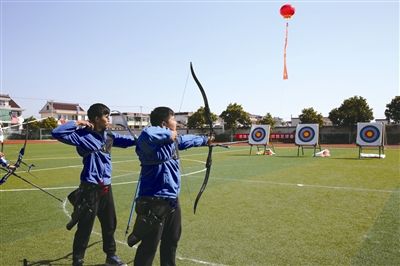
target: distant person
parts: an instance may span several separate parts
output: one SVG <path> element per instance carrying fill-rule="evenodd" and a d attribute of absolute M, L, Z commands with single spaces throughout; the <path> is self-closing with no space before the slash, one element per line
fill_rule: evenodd
<path fill-rule="evenodd" d="M 157 107 L 150 114 L 151 126 L 144 129 L 137 140 L 136 151 L 139 157 L 141 164 L 141 170 L 138 188 L 138 196 L 136 200 L 136 211 L 137 215 L 133 231 L 128 238 L 128 245 L 132 246 L 141 241 L 138 247 L 134 260 L 134 266 L 151 266 L 159 243 L 161 239 L 160 254 L 161 266 L 175 266 L 176 252 L 181 233 L 181 211 L 178 198 L 181 184 L 180 165 L 178 153 L 177 149 L 181 150 L 193 147 L 205 146 L 211 143 L 211 138 L 203 136 L 189 135 L 177 135 L 176 122 L 173 110 L 167 107 Z"/>
<path fill-rule="evenodd" d="M 83 265 L 85 252 L 86 251 L 96 215 L 101 223 L 103 243 L 103 250 L 107 255 L 105 265 L 126 265 L 116 254 L 116 246 L 114 235 L 117 223 L 114 203 L 111 185 L 111 172 L 112 168 L 111 157 L 111 147 L 114 146 L 124 148 L 135 145 L 135 139 L 130 135 L 122 135 L 106 130 L 109 124 L 109 119 L 110 109 L 102 103 L 95 103 L 88 110 L 89 121 L 82 120 L 74 121 L 70 121 L 54 129 L 52 132 L 53 137 L 64 143 L 75 146 L 78 153 L 83 159 L 83 169 L 80 176 L 81 183 L 78 189 L 71 193 L 68 197 L 70 201 L 74 206 L 74 211 L 71 216 L 71 221 L 66 225 L 69 230 L 77 223 L 77 229 L 73 243 L 73 265 L 78 266 Z"/>

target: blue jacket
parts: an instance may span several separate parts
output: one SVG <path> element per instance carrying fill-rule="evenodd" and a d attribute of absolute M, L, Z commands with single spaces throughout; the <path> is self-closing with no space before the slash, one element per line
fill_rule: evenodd
<path fill-rule="evenodd" d="M 207 145 L 208 138 L 204 136 L 188 135 L 179 135 L 175 143 L 171 138 L 172 130 L 165 128 L 152 126 L 144 129 L 137 140 L 136 151 L 141 163 L 141 169 L 138 196 L 152 196 L 166 198 L 177 198 L 179 194 L 181 181 L 180 178 L 180 163 L 176 149 L 182 150 L 193 147 L 203 146 Z"/>
<path fill-rule="evenodd" d="M 78 153 L 83 159 L 83 169 L 80 178 L 82 182 L 107 185 L 111 184 L 111 174 L 112 170 L 111 155 L 111 146 L 114 146 L 124 148 L 135 145 L 135 141 L 133 137 L 129 135 L 122 135 L 112 132 L 105 131 L 101 134 L 89 129 L 76 126 L 75 121 L 70 121 L 56 128 L 52 132 L 52 136 L 61 142 L 75 146 Z"/>

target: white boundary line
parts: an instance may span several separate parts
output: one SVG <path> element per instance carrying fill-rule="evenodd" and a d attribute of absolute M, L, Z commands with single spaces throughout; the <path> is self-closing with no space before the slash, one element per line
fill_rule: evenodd
<path fill-rule="evenodd" d="M 353 187 L 335 186 L 313 185 L 304 184 L 296 183 L 272 182 L 274 181 L 253 180 L 242 180 L 238 179 L 222 178 L 216 177 L 212 179 L 221 180 L 223 180 L 235 182 L 254 183 L 259 184 L 269 184 L 273 185 L 290 186 L 302 187 L 319 188 L 331 189 L 340 190 L 338 189 L 345 190 L 355 191 L 366 192 L 372 192 L 389 193 L 393 193 L 400 192 L 400 191 L 396 190 L 387 190 L 375 189 L 361 188 Z"/>
<path fill-rule="evenodd" d="M 68 157 L 36 157 L 38 158 L 33 157 L 24 159 L 26 161 L 45 160 L 52 160 L 73 159 L 77 159 L 81 160 L 81 157 L 75 156 L 70 156 Z M 181 157 L 182 160 L 188 160 L 182 158 L 194 156 L 207 154 L 208 151 L 201 153 L 185 154 L 185 151 L 181 151 L 180 155 L 184 154 Z M 238 152 L 236 151 L 248 150 L 248 148 L 244 149 L 235 149 L 219 151 L 214 152 L 214 154 L 223 153 Z M 119 155 L 118 157 L 117 155 L 112 158 L 124 157 L 128 157 L 130 155 L 123 156 Z M 128 160 L 126 161 L 140 161 L 137 158 Z M 123 162 L 125 161 L 115 161 L 117 162 L 112 162 L 114 163 Z"/>
<path fill-rule="evenodd" d="M 27 189 L 12 189 L 0 190 L 0 192 L 14 192 L 33 191 L 37 191 L 40 189 L 34 188 L 29 188 Z M 64 187 L 45 187 L 42 189 L 47 190 L 60 190 L 77 188 L 77 186 L 66 186 Z M 115 186 L 129 184 L 136 183 L 139 181 L 125 181 L 127 182 L 113 183 L 112 182 L 112 186 Z M 188 176 L 193 175 L 206 171 L 205 167 L 204 169 L 200 170 L 185 174 L 181 174 L 181 176 Z M 133 173 L 129 173 L 127 174 L 119 175 L 112 177 L 115 178 L 125 176 L 132 174 Z M 204 162 L 199 161 L 199 162 L 203 163 Z"/>

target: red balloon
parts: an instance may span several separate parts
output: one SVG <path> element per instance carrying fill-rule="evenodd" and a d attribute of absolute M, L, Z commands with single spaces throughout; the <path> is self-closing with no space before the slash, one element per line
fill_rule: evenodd
<path fill-rule="evenodd" d="M 290 19 L 295 13 L 295 8 L 289 4 L 287 4 L 283 5 L 280 9 L 280 14 L 286 19 Z"/>

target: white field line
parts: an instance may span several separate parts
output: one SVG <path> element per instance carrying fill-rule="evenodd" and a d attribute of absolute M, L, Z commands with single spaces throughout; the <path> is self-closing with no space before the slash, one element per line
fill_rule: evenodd
<path fill-rule="evenodd" d="M 0 192 L 13 192 L 30 191 L 36 191 L 40 189 L 34 188 L 29 188 L 27 189 L 10 189 L 0 190 Z M 77 186 L 66 186 L 62 187 L 43 187 L 44 190 L 60 190 L 77 188 Z M 126 184 L 137 183 L 137 181 L 126 181 L 128 182 L 113 183 L 112 186 L 122 185 Z M 127 174 L 125 174 L 114 176 L 113 178 L 125 176 L 133 174 L 131 173 Z"/>
<path fill-rule="evenodd" d="M 222 178 L 215 177 L 212 179 L 229 181 L 236 182 L 250 183 L 263 184 L 277 185 L 286 186 L 304 187 L 317 188 L 329 189 L 340 190 L 347 190 L 351 191 L 370 192 L 389 193 L 393 193 L 400 192 L 399 190 L 387 190 L 377 189 L 359 188 L 355 187 L 333 186 L 316 185 L 308 184 L 291 183 L 275 182 L 271 181 L 255 180 L 242 180 L 238 179 Z"/>
<path fill-rule="evenodd" d="M 71 157 L 47 157 L 27 158 L 23 160 L 26 161 L 45 160 L 50 160 L 69 159 L 80 159 L 81 161 L 81 157 L 73 156 L 69 156 Z M 215 153 L 228 153 L 240 151 L 244 150 L 248 150 L 248 148 L 244 149 L 237 149 L 218 151 L 213 152 Z M 198 153 L 188 154 L 181 156 L 182 158 L 194 156 L 207 154 L 208 152 L 209 151 L 204 151 L 206 152 Z M 135 156 L 135 159 L 127 160 L 130 161 L 139 161 Z M 127 157 L 125 156 L 116 156 L 112 158 L 121 157 Z M 185 151 L 181 151 L 181 154 L 179 155 L 185 154 Z M 120 162 L 125 162 L 123 161 L 117 161 Z M 116 163 L 118 162 L 114 162 L 112 163 Z"/>
<path fill-rule="evenodd" d="M 36 191 L 40 189 L 34 188 L 28 188 L 26 189 L 10 189 L 0 190 L 0 192 L 13 192 L 32 191 Z M 60 190 L 77 188 L 77 186 L 65 186 L 63 187 L 45 187 L 42 189 L 49 190 Z M 124 182 L 121 182 L 117 183 L 113 182 L 112 185 L 113 186 L 123 185 L 128 184 L 136 183 L 139 181 L 128 181 Z M 185 174 L 181 174 L 181 176 L 188 176 L 193 175 L 206 171 L 206 169 L 205 168 L 200 170 Z M 129 175 L 136 173 L 138 172 L 131 173 L 133 172 L 130 172 L 126 174 L 117 175 L 112 177 L 112 179 Z M 191 160 L 189 161 L 196 161 L 201 163 L 205 163 L 203 161 Z"/>
<path fill-rule="evenodd" d="M 63 166 L 59 167 L 48 168 L 34 169 L 34 168 L 29 172 L 34 172 L 47 171 L 63 169 L 74 168 L 82 168 L 82 164 L 76 164 L 78 165 Z M 127 162 L 136 161 L 131 159 L 129 160 L 127 160 L 112 162 L 112 164 L 124 163 Z M 15 173 L 23 173 L 27 171 L 25 171 L 18 171 Z"/>
<path fill-rule="evenodd" d="M 76 164 L 78 165 L 74 165 L 66 166 L 49 168 L 35 169 L 34 168 L 30 171 L 33 172 L 48 171 L 55 170 L 73 168 L 81 168 L 83 164 Z M 190 154 L 183 156 L 182 156 L 181 160 L 193 161 L 196 162 L 205 163 L 204 161 L 194 160 L 184 158 L 187 157 L 201 155 L 207 154 L 205 152 L 204 153 Z M 32 160 L 37 160 L 58 159 L 75 159 L 78 157 L 54 157 L 50 158 L 39 158 L 29 159 Z M 111 162 L 114 164 L 122 163 L 126 162 L 139 161 L 136 159 L 128 159 L 130 160 L 126 160 Z M 214 153 L 227 153 L 240 151 L 245 149 L 234 149 L 236 150 L 232 150 L 216 152 Z M 15 173 L 23 173 L 26 171 L 18 171 Z"/>

